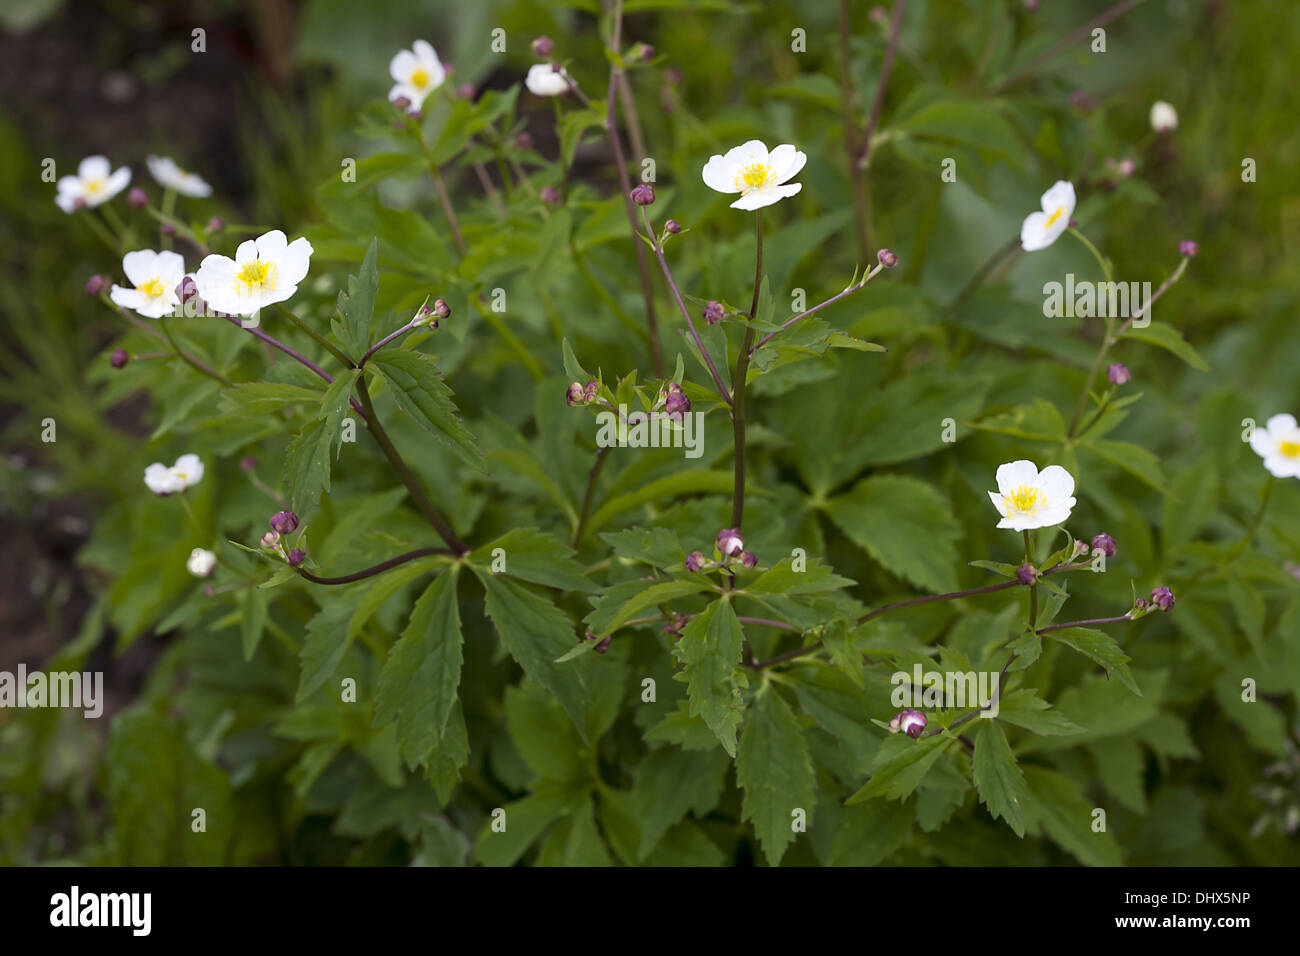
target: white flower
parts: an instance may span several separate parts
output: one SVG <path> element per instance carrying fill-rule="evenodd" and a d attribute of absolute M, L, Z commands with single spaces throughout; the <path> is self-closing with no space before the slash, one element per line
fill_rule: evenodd
<path fill-rule="evenodd" d="M 107 158 L 99 154 L 83 159 L 79 165 L 77 174 L 61 177 L 57 182 L 56 204 L 65 212 L 70 213 L 76 211 L 78 200 L 88 207 L 97 206 L 109 200 L 126 188 L 131 179 L 131 170 L 125 166 L 113 171 Z"/>
<path fill-rule="evenodd" d="M 713 155 L 703 168 L 703 180 L 710 188 L 723 193 L 741 193 L 741 198 L 731 204 L 732 209 L 755 210 L 796 194 L 802 189 L 802 183 L 786 184 L 788 180 L 800 172 L 806 161 L 806 155 L 789 144 L 779 145 L 770 152 L 762 141 L 752 140 L 730 150 L 724 155 Z"/>
<path fill-rule="evenodd" d="M 187 569 L 193 576 L 201 578 L 209 577 L 215 568 L 216 562 L 216 556 L 214 552 L 201 548 L 197 548 L 192 550 L 187 563 Z"/>
<path fill-rule="evenodd" d="M 249 315 L 268 305 L 287 300 L 296 292 L 297 284 L 306 276 L 313 248 L 306 238 L 301 237 L 288 244 L 283 231 L 273 230 L 254 240 L 247 240 L 239 245 L 234 259 L 215 254 L 205 257 L 194 277 L 198 294 L 213 310 L 237 316 Z"/>
<path fill-rule="evenodd" d="M 184 454 L 169 468 L 161 463 L 153 463 L 145 469 L 144 480 L 150 490 L 159 495 L 166 495 L 179 492 L 198 483 L 203 478 L 204 466 L 196 454 Z"/>
<path fill-rule="evenodd" d="M 415 40 L 412 50 L 402 50 L 395 54 L 390 62 L 390 74 L 395 83 L 388 96 L 390 102 L 404 96 L 410 102 L 410 110 L 419 110 L 426 96 L 442 85 L 446 77 L 446 72 L 431 44 L 423 40 Z"/>
<path fill-rule="evenodd" d="M 557 72 L 549 63 L 534 64 L 529 70 L 525 80 L 526 88 L 535 95 L 544 97 L 557 96 L 566 92 L 569 87 L 568 73 L 561 67 Z"/>
<path fill-rule="evenodd" d="M 1074 479 L 1065 469 L 1056 465 L 1049 466 L 1040 473 L 1035 465 L 1026 459 L 1001 465 L 996 473 L 999 492 L 989 492 L 991 500 L 1003 518 L 996 527 L 1021 531 L 1059 525 L 1068 518 L 1077 500 L 1073 497 Z"/>
<path fill-rule="evenodd" d="M 150 173 L 160 185 L 183 195 L 201 198 L 209 196 L 212 191 L 211 186 L 197 174 L 183 170 L 172 158 L 149 155 L 146 161 Z"/>
<path fill-rule="evenodd" d="M 123 258 L 123 270 L 133 287 L 125 287 L 113 284 L 109 296 L 114 303 L 150 318 L 159 318 L 172 312 L 180 302 L 175 290 L 185 275 L 183 256 L 171 251 L 156 252 L 150 248 L 127 253 Z"/>
<path fill-rule="evenodd" d="M 1149 117 L 1150 123 L 1154 131 L 1161 133 L 1169 132 L 1177 128 L 1178 122 L 1178 115 L 1174 107 L 1165 101 L 1157 101 L 1151 107 Z"/>
<path fill-rule="evenodd" d="M 1251 432 L 1250 443 L 1252 448 L 1263 460 L 1265 468 L 1276 477 L 1300 477 L 1300 430 L 1295 416 L 1284 413 L 1275 415 L 1268 419 L 1264 428 L 1256 428 Z"/>
<path fill-rule="evenodd" d="M 1076 203 L 1076 195 L 1073 185 L 1066 181 L 1058 181 L 1041 196 L 1042 211 L 1032 213 L 1023 220 L 1021 232 L 1021 245 L 1025 251 L 1036 251 L 1050 246 L 1068 228 Z"/>

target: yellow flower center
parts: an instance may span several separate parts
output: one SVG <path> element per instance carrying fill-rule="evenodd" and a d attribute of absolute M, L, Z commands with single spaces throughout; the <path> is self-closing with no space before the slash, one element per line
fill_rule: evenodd
<path fill-rule="evenodd" d="M 1063 214 L 1065 210 L 1063 206 L 1058 208 L 1045 220 L 1045 228 L 1050 228 Z"/>
<path fill-rule="evenodd" d="M 256 260 L 245 263 L 234 279 L 234 285 L 237 292 L 250 293 L 256 291 L 269 290 L 275 287 L 277 269 L 273 263 Z"/>
<path fill-rule="evenodd" d="M 161 297 L 165 291 L 165 287 L 162 278 L 156 276 L 143 283 L 137 285 L 136 290 L 149 297 Z"/>
<path fill-rule="evenodd" d="M 1003 500 L 1010 510 L 1022 513 L 1030 513 L 1042 504 L 1041 496 L 1038 490 L 1029 486 L 1022 485 L 1009 494 L 1003 494 Z"/>
<path fill-rule="evenodd" d="M 422 68 L 418 68 L 410 75 L 410 81 L 412 85 L 418 88 L 422 88 L 428 84 L 430 78 L 428 73 Z"/>
<path fill-rule="evenodd" d="M 96 178 L 84 182 L 84 188 L 86 192 L 95 193 L 104 188 L 106 181 L 102 178 Z"/>
<path fill-rule="evenodd" d="M 1300 442 L 1292 441 L 1281 441 L 1279 448 L 1282 455 L 1289 457 L 1300 457 Z"/>
<path fill-rule="evenodd" d="M 184 472 L 177 472 L 177 477 L 183 480 L 188 480 L 188 474 Z"/>
<path fill-rule="evenodd" d="M 764 163 L 756 163 L 745 167 L 735 179 L 735 186 L 743 191 L 747 191 L 766 185 L 771 175 L 770 166 Z"/>

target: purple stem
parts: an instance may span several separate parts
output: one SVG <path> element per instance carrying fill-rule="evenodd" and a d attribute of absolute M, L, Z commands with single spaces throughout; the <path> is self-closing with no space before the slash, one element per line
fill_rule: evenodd
<path fill-rule="evenodd" d="M 879 264 L 867 274 L 858 283 L 847 288 L 840 293 L 789 319 L 777 330 L 770 333 L 758 341 L 751 350 L 751 355 L 773 338 L 800 320 L 809 316 L 834 303 L 860 290 L 877 274 L 884 268 L 883 264 Z"/>

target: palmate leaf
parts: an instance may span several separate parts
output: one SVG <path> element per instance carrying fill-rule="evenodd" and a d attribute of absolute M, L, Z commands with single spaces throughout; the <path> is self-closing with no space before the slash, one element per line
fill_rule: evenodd
<path fill-rule="evenodd" d="M 442 375 L 433 359 L 423 353 L 402 349 L 390 348 L 377 351 L 368 364 L 390 387 L 398 406 L 463 461 L 481 472 L 486 472 L 486 465 L 473 436 L 461 422 L 450 388 L 444 383 Z"/>
<path fill-rule="evenodd" d="M 742 691 L 748 682 L 739 666 L 742 657 L 744 634 L 729 599 L 725 597 L 714 602 L 685 627 L 674 647 L 674 655 L 684 664 L 691 715 L 702 717 L 727 752 L 734 757 L 737 751 L 737 734 L 743 709 Z"/>
<path fill-rule="evenodd" d="M 810 816 L 816 799 L 815 777 L 807 745 L 795 713 L 770 685 L 757 699 L 747 713 L 736 761 L 737 780 L 744 792 L 742 814 L 753 826 L 766 857 L 774 865 L 779 863 L 794 835 L 792 824 L 794 811 L 801 810 Z"/>
<path fill-rule="evenodd" d="M 456 592 L 457 570 L 454 566 L 435 578 L 414 605 L 406 628 L 390 652 L 379 677 L 374 708 L 374 726 L 378 727 L 396 720 L 398 745 L 409 766 L 414 767 L 422 763 L 438 745 L 457 695 L 462 663 L 462 636 Z"/>

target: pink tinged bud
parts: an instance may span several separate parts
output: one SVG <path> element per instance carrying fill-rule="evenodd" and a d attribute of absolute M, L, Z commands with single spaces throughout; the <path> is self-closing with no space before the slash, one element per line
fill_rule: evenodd
<path fill-rule="evenodd" d="M 207 228 L 209 232 L 217 232 L 221 231 L 225 228 L 225 224 L 222 218 L 213 216 L 208 223 Z"/>
<path fill-rule="evenodd" d="M 187 303 L 198 295 L 196 282 L 193 277 L 186 275 L 181 281 L 175 289 L 175 293 L 182 303 Z"/>
<path fill-rule="evenodd" d="M 420 110 L 413 110 L 408 114 L 410 118 L 415 121 L 419 121 L 423 119 L 423 112 Z"/>
<path fill-rule="evenodd" d="M 691 403 L 688 397 L 678 389 L 677 391 L 670 391 L 665 400 L 665 412 L 672 418 L 680 419 L 691 410 Z"/>
<path fill-rule="evenodd" d="M 529 151 L 533 149 L 534 145 L 533 137 L 526 131 L 518 134 L 514 142 L 515 147 L 522 151 Z"/>
<path fill-rule="evenodd" d="M 1195 241 L 1185 240 L 1179 243 L 1179 254 L 1189 258 L 1197 256 L 1199 252 L 1199 246 Z"/>
<path fill-rule="evenodd" d="M 1020 566 L 1017 570 L 1017 580 L 1024 585 L 1033 585 L 1037 579 L 1039 572 L 1031 565 L 1027 563 Z"/>
<path fill-rule="evenodd" d="M 111 280 L 106 276 L 99 274 L 93 274 L 86 282 L 84 290 L 87 295 L 93 296 L 97 296 L 111 287 Z"/>
<path fill-rule="evenodd" d="M 1172 609 L 1175 603 L 1175 598 L 1171 589 L 1165 586 L 1161 586 L 1153 589 L 1151 596 L 1151 601 L 1163 611 L 1167 612 Z"/>
<path fill-rule="evenodd" d="M 166 236 L 174 236 L 176 232 L 176 228 L 174 224 L 170 222 L 163 222 L 160 228 L 161 233 Z"/>
<path fill-rule="evenodd" d="M 924 730 L 928 722 L 926 716 L 918 710 L 910 709 L 901 712 L 890 721 L 889 726 L 891 733 L 901 732 L 912 738 L 918 738 Z"/>
<path fill-rule="evenodd" d="M 210 597 L 214 596 L 215 592 L 215 587 L 211 585 L 207 585 L 201 590 L 205 597 Z"/>
<path fill-rule="evenodd" d="M 1124 158 L 1118 165 L 1118 171 L 1122 178 L 1131 178 L 1135 171 L 1135 164 L 1133 160 L 1129 158 Z"/>
<path fill-rule="evenodd" d="M 599 393 L 600 383 L 595 380 L 591 380 L 586 385 L 584 391 L 584 401 L 591 402 L 595 401 Z"/>
<path fill-rule="evenodd" d="M 134 209 L 142 209 L 148 205 L 148 197 L 145 191 L 138 187 L 133 187 L 128 194 L 127 201 L 129 206 Z"/>
<path fill-rule="evenodd" d="M 584 389 L 581 383 L 577 382 L 572 382 L 567 389 L 566 400 L 567 404 L 571 406 L 582 404 L 584 403 Z"/>
<path fill-rule="evenodd" d="M 447 319 L 451 314 L 449 307 L 443 299 L 439 298 L 434 301 L 432 311 L 440 319 Z"/>
<path fill-rule="evenodd" d="M 635 187 L 630 193 L 631 197 L 636 204 L 642 206 L 647 206 L 653 204 L 655 200 L 655 195 L 653 187 L 644 183 Z"/>
<path fill-rule="evenodd" d="M 1100 533 L 1092 538 L 1092 549 L 1094 552 L 1099 551 L 1107 557 L 1113 557 L 1117 552 L 1117 547 L 1116 543 L 1112 537 L 1105 533 Z"/>
<path fill-rule="evenodd" d="M 247 472 L 254 471 L 258 466 L 258 460 L 251 456 L 246 456 L 240 459 L 240 465 L 241 469 Z"/>
<path fill-rule="evenodd" d="M 682 229 L 681 225 L 676 220 L 670 219 L 665 223 L 665 229 L 667 233 L 675 235 L 680 233 Z"/>
<path fill-rule="evenodd" d="M 611 644 L 611 637 L 607 636 L 601 639 L 592 631 L 589 629 L 585 632 L 584 639 L 588 641 L 598 641 L 593 649 L 597 653 L 605 653 L 609 648 Z"/>
<path fill-rule="evenodd" d="M 457 93 L 462 99 L 469 100 L 474 99 L 476 92 L 475 88 L 471 83 L 466 83 L 460 85 L 457 89 Z"/>
<path fill-rule="evenodd" d="M 743 566 L 747 568 L 754 568 L 757 564 L 757 557 L 751 552 L 747 550 L 742 552 L 740 556 Z"/>
<path fill-rule="evenodd" d="M 287 560 L 290 566 L 297 567 L 304 563 L 307 555 L 305 551 L 300 548 L 295 548 L 287 554 Z"/>
<path fill-rule="evenodd" d="M 273 551 L 277 549 L 281 537 L 274 531 L 269 531 L 264 534 L 260 540 L 260 546 L 266 550 Z"/>
<path fill-rule="evenodd" d="M 647 62 L 654 58 L 655 48 L 651 45 L 642 43 L 638 45 L 637 54 L 643 62 Z"/>
<path fill-rule="evenodd" d="M 690 572 L 698 572 L 702 567 L 705 561 L 705 557 L 700 551 L 696 551 L 688 555 L 685 561 L 686 570 Z"/>
<path fill-rule="evenodd" d="M 717 549 L 723 556 L 738 557 L 744 550 L 744 542 L 738 529 L 721 529 L 718 534 L 716 540 Z"/>
<path fill-rule="evenodd" d="M 405 96 L 398 96 L 392 100 L 393 106 L 398 110 L 404 112 L 408 110 L 411 105 L 411 100 Z"/>
<path fill-rule="evenodd" d="M 708 303 L 703 314 L 706 321 L 710 326 L 721 322 L 724 316 L 724 309 L 721 303 L 714 300 Z"/>
<path fill-rule="evenodd" d="M 1107 371 L 1107 378 L 1112 384 L 1119 385 L 1123 385 L 1130 381 L 1131 377 L 1131 372 L 1122 364 L 1116 363 L 1108 366 Z"/>
<path fill-rule="evenodd" d="M 539 196 L 543 202 L 549 205 L 557 205 L 560 201 L 560 194 L 555 188 L 548 186 L 542 188 L 539 192 Z"/>
<path fill-rule="evenodd" d="M 294 512 L 286 510 L 286 511 L 277 512 L 270 520 L 270 525 L 272 529 L 281 535 L 286 535 L 291 533 L 296 530 L 299 524 L 298 516 Z"/>
<path fill-rule="evenodd" d="M 898 256 L 888 249 L 882 249 L 878 251 L 878 259 L 881 264 L 887 268 L 892 268 L 896 266 L 898 262 Z"/>
<path fill-rule="evenodd" d="M 542 36 L 535 39 L 532 43 L 531 48 L 535 56 L 544 58 L 552 55 L 555 47 L 554 43 L 548 36 Z"/>
<path fill-rule="evenodd" d="M 1147 607 L 1148 602 L 1142 598 L 1136 598 L 1135 603 L 1135 607 L 1139 609 L 1143 609 Z"/>
<path fill-rule="evenodd" d="M 1081 540 L 1076 540 L 1074 544 L 1073 553 L 1073 557 L 1080 557 L 1088 554 L 1090 550 L 1088 543 Z"/>
<path fill-rule="evenodd" d="M 85 209 L 87 205 L 84 199 L 80 197 L 76 197 L 78 198 L 74 199 L 73 206 L 74 210 L 80 210 Z"/>
<path fill-rule="evenodd" d="M 110 354 L 110 363 L 114 369 L 121 369 L 129 362 L 129 354 L 125 349 L 117 348 Z"/>
<path fill-rule="evenodd" d="M 683 73 L 681 69 L 677 67 L 669 67 L 664 70 L 664 78 L 666 82 L 676 85 L 681 83 L 683 79 Z"/>
<path fill-rule="evenodd" d="M 1085 112 L 1097 109 L 1099 105 L 1098 101 L 1089 93 L 1084 90 L 1078 90 L 1070 95 L 1069 100 L 1070 105 L 1075 108 Z"/>
<path fill-rule="evenodd" d="M 879 23 L 883 23 L 887 20 L 888 16 L 887 12 L 883 6 L 878 5 L 871 8 L 869 15 L 870 19 Z"/>
<path fill-rule="evenodd" d="M 1039 8 L 1040 4 L 1040 0 L 1023 0 L 1023 5 L 1026 10 L 1030 12 L 1036 12 Z"/>

